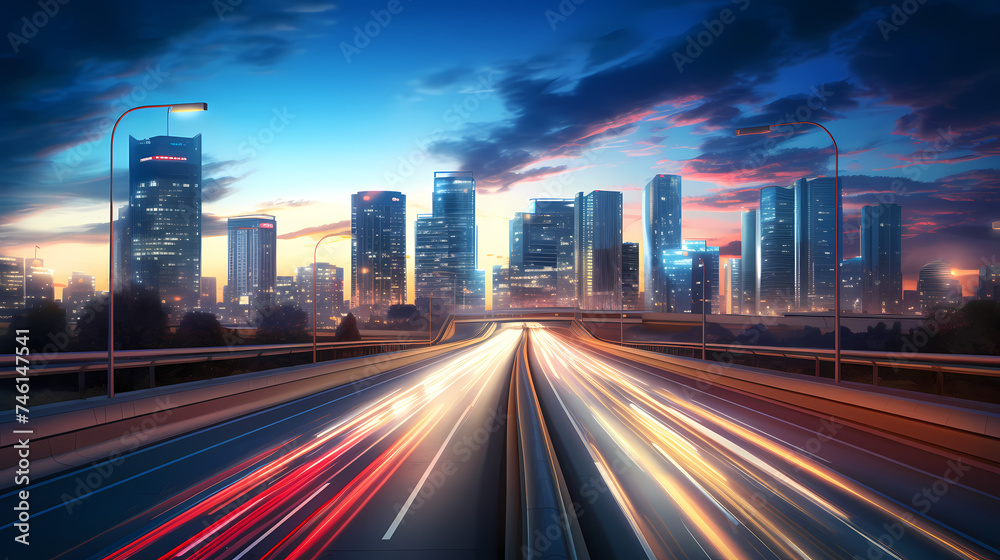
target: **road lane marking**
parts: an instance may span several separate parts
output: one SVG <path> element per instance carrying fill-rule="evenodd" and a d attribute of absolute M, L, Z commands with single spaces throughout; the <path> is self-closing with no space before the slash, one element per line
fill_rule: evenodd
<path fill-rule="evenodd" d="M 402 507 L 382 538 L 382 540 L 390 540 L 425 483 L 427 479 L 458 429 L 464 422 L 474 407 L 485 390 L 490 384 L 489 382 L 495 373 L 498 366 L 505 362 L 498 362 L 492 369 L 473 401 L 465 410 L 460 418 L 450 432 Z"/>
<path fill-rule="evenodd" d="M 259 537 L 232 560 L 239 560 L 258 544 L 262 541 L 302 508 L 317 495 L 329 486 L 330 482 L 327 482 L 314 492 L 304 501 L 281 519 L 266 532 Z M 182 554 L 187 551 L 182 551 Z"/>

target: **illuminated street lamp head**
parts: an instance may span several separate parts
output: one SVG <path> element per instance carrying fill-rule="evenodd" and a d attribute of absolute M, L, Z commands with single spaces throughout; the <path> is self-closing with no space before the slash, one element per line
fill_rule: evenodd
<path fill-rule="evenodd" d="M 184 103 L 180 104 L 174 104 L 169 107 L 168 110 L 175 113 L 184 112 L 188 112 L 207 111 L 208 107 L 207 103 Z"/>
<path fill-rule="evenodd" d="M 770 133 L 771 126 L 767 125 L 765 126 L 761 126 L 740 128 L 736 130 L 736 135 L 738 136 L 760 134 L 766 134 Z"/>

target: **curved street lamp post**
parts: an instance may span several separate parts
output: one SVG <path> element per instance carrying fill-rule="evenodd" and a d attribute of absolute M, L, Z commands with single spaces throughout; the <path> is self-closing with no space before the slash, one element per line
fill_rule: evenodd
<path fill-rule="evenodd" d="M 835 214 L 834 261 L 835 279 L 834 292 L 835 366 L 834 379 L 838 384 L 841 379 L 841 366 L 840 299 L 841 278 L 840 263 L 841 259 L 842 201 L 842 195 L 839 183 L 839 150 L 832 134 L 827 128 L 818 123 L 810 121 L 799 121 L 763 126 L 741 128 L 736 130 L 736 136 L 771 133 L 771 127 L 798 125 L 802 124 L 815 126 L 823 130 L 830 138 L 834 148 L 835 164 Z"/>
<path fill-rule="evenodd" d="M 110 218 L 109 229 L 109 285 L 108 354 L 107 389 L 107 397 L 112 399 L 115 395 L 114 362 L 114 244 L 114 236 L 115 208 L 113 196 L 114 146 L 114 134 L 118 125 L 127 114 L 140 109 L 155 108 L 166 108 L 169 127 L 169 112 L 186 112 L 207 111 L 208 103 L 182 103 L 138 106 L 127 110 L 119 117 L 113 127 L 110 139 L 110 162 L 109 191 L 110 209 L 109 214 Z"/>

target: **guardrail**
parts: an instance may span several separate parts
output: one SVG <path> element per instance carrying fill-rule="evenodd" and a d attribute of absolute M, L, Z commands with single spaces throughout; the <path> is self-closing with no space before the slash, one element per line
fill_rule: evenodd
<path fill-rule="evenodd" d="M 846 350 L 841 352 L 842 380 L 878 386 L 907 389 L 914 391 L 995 403 L 1000 402 L 1000 356 Z M 709 361 L 724 362 L 815 376 L 832 378 L 834 350 L 708 343 L 706 348 Z M 683 342 L 625 341 L 623 346 L 671 355 L 694 358 L 701 358 L 701 344 Z M 955 383 L 949 383 L 949 378 L 956 379 L 960 376 L 974 376 L 981 381 L 988 380 L 990 391 L 982 392 L 983 386 L 968 389 L 955 387 Z M 612 344 L 622 344 L 617 340 L 603 338 L 586 329 L 593 338 Z"/>
<path fill-rule="evenodd" d="M 135 350 L 116 351 L 116 383 L 121 383 L 120 391 L 154 388 L 162 384 L 172 384 L 226 376 L 253 371 L 311 363 L 312 343 L 282 344 L 223 347 Z M 107 352 L 73 352 L 44 356 L 34 355 L 29 374 L 32 379 L 33 400 L 36 405 L 98 396 L 106 390 Z M 317 361 L 325 361 L 364 356 L 427 346 L 428 339 L 415 340 L 389 340 L 323 343 L 318 346 Z M 0 356 L 0 379 L 12 378 L 18 375 L 13 354 Z M 13 386 L 0 389 L 0 402 L 13 403 L 14 399 L 8 398 Z"/>

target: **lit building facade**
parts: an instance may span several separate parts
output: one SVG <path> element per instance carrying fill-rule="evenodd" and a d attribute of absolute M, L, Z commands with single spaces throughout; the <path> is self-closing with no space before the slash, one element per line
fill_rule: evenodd
<path fill-rule="evenodd" d="M 196 307 L 200 298 L 202 214 L 202 138 L 198 135 L 192 138 L 161 136 L 140 140 L 130 137 L 129 164 L 130 187 L 128 217 L 130 245 L 130 275 L 133 285 L 155 290 L 174 315 Z"/>
<path fill-rule="evenodd" d="M 801 311 L 828 311 L 834 308 L 836 269 L 836 220 L 837 216 L 836 183 L 832 176 L 810 179 L 798 179 L 792 186 L 794 193 L 794 281 L 795 307 Z"/>
<path fill-rule="evenodd" d="M 363 191 L 352 195 L 352 211 L 351 230 L 352 238 L 351 261 L 351 307 L 367 306 L 384 307 L 405 302 L 407 289 L 406 270 L 406 197 L 402 193 L 393 191 Z"/>
<path fill-rule="evenodd" d="M 277 270 L 277 228 L 274 216 L 261 214 L 228 218 L 228 267 L 229 305 L 231 310 L 239 310 L 245 313 L 272 305 L 275 297 Z"/>
<path fill-rule="evenodd" d="M 642 195 L 642 223 L 644 239 L 644 309 L 651 311 L 665 312 L 671 310 L 671 303 L 668 298 L 670 291 L 666 283 L 667 279 L 663 274 L 664 267 L 662 262 L 663 252 L 667 250 L 681 249 L 682 240 L 682 206 L 682 178 L 677 175 L 660 174 L 653 177 L 644 187 Z"/>
<path fill-rule="evenodd" d="M 640 299 L 640 265 L 639 267 L 640 255 L 639 244 L 634 242 L 624 242 L 622 248 L 622 297 L 624 310 L 641 311 L 643 308 L 643 303 Z"/>
<path fill-rule="evenodd" d="M 776 315 L 795 309 L 795 244 L 794 189 L 775 186 L 771 186 L 760 189 L 760 204 L 757 216 L 757 312 L 762 315 Z"/>
<path fill-rule="evenodd" d="M 0 321 L 8 321 L 24 307 L 24 282 L 25 278 L 24 259 L 19 257 L 0 256 Z"/>
<path fill-rule="evenodd" d="M 879 204 L 862 207 L 862 213 L 860 234 L 862 281 L 862 309 L 864 313 L 893 314 L 902 313 L 902 230 L 901 207 L 895 204 Z"/>
<path fill-rule="evenodd" d="M 577 299 L 582 310 L 615 310 L 621 308 L 622 269 L 622 192 L 597 190 L 585 195 L 581 192 L 576 195 L 574 206 L 575 216 L 574 237 L 576 241 L 575 269 L 577 278 Z"/>
<path fill-rule="evenodd" d="M 509 223 L 509 273 L 512 307 L 574 307 L 576 300 L 575 254 L 574 233 L 575 218 L 572 199 L 533 199 L 525 212 L 517 212 Z M 524 282 L 524 287 L 518 284 Z"/>

